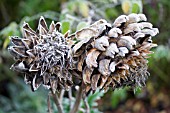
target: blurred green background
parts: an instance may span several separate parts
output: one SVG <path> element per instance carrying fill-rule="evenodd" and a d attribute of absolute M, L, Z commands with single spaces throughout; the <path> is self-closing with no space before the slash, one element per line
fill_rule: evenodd
<path fill-rule="evenodd" d="M 48 91 L 41 89 L 36 92 L 32 92 L 29 86 L 24 83 L 23 79 L 23 75 L 15 72 L 9 69 L 11 65 L 14 61 L 12 57 L 8 54 L 7 48 L 10 44 L 9 37 L 15 35 L 21 36 L 21 28 L 24 21 L 28 22 L 34 30 L 35 29 L 39 18 L 41 15 L 45 17 L 49 24 L 53 19 L 55 22 L 60 21 L 62 24 L 61 32 L 64 33 L 69 29 L 73 32 L 87 26 L 97 20 L 103 18 L 112 23 L 115 19 L 117 17 L 122 14 L 135 13 L 142 13 L 146 14 L 149 22 L 153 23 L 154 27 L 158 27 L 160 31 L 159 35 L 153 38 L 153 41 L 159 45 L 157 48 L 153 49 L 154 52 L 149 59 L 149 69 L 148 69 L 151 74 L 147 82 L 146 87 L 141 89 L 137 88 L 135 92 L 131 89 L 127 88 L 107 92 L 104 96 L 100 93 L 96 93 L 96 95 L 91 96 L 88 101 L 93 103 L 96 99 L 99 106 L 99 110 L 105 113 L 170 113 L 170 44 L 170 4 L 169 0 L 0 0 L 0 113 L 47 113 L 47 106 L 46 99 L 48 95 Z M 103 96 L 101 100 L 97 100 L 99 97 Z M 99 111 L 94 111 L 96 113 Z"/>

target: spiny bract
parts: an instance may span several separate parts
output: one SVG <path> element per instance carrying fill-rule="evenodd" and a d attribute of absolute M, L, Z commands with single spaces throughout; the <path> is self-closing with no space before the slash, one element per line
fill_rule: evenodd
<path fill-rule="evenodd" d="M 68 62 L 68 55 L 69 47 L 67 46 L 67 42 L 65 38 L 69 35 L 68 34 L 67 32 L 64 36 L 59 32 L 60 24 L 61 23 L 56 23 L 52 22 L 48 30 L 47 25 L 43 17 L 42 16 L 39 20 L 37 31 L 32 30 L 29 26 L 28 23 L 24 23 L 23 28 L 23 38 L 20 38 L 16 36 L 11 36 L 11 42 L 14 44 L 8 48 L 10 53 L 14 57 L 16 61 L 11 67 L 14 70 L 25 73 L 25 81 L 27 84 L 31 84 L 32 88 L 33 91 L 37 89 L 42 83 L 46 88 L 50 88 L 55 92 L 56 90 L 63 89 L 68 89 L 72 84 L 72 79 L 71 74 L 68 73 L 67 67 L 69 63 Z"/>
<path fill-rule="evenodd" d="M 132 87 L 145 85 L 145 82 L 149 74 L 147 70 L 147 62 L 148 54 L 152 53 L 151 48 L 158 45 L 152 43 L 152 37 L 156 35 L 159 32 L 157 28 L 153 28 L 152 24 L 148 22 L 146 16 L 143 14 L 131 14 L 129 15 L 122 15 L 115 19 L 114 23 L 112 25 L 105 20 L 101 19 L 90 26 L 79 31 L 78 31 L 69 37 L 72 39 L 76 38 L 77 43 L 72 46 L 72 55 L 74 64 L 73 68 L 73 72 L 78 74 L 83 80 L 84 84 L 86 84 L 86 91 L 89 91 L 90 89 L 95 90 L 98 88 L 107 90 L 110 87 L 114 89 L 125 86 L 130 86 Z"/>

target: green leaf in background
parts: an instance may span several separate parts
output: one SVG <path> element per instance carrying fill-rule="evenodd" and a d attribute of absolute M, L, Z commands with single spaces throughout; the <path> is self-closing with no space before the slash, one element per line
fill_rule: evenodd
<path fill-rule="evenodd" d="M 124 89 L 117 89 L 113 91 L 115 92 L 113 92 L 111 97 L 112 107 L 115 108 L 116 108 L 119 102 L 124 100 L 125 98 L 126 100 L 127 95 L 126 88 L 122 88 Z"/>
<path fill-rule="evenodd" d="M 77 26 L 77 30 L 80 30 L 84 28 L 89 26 L 90 25 L 86 22 L 80 22 Z"/>
<path fill-rule="evenodd" d="M 10 41 L 9 38 L 9 36 L 19 36 L 20 34 L 19 28 L 17 23 L 16 22 L 12 22 L 0 32 L 0 38 L 1 36 L 0 40 L 3 40 L 3 49 L 5 49 L 8 45 Z"/>
<path fill-rule="evenodd" d="M 68 21 L 63 21 L 61 22 L 62 26 L 61 30 L 63 34 L 67 32 L 69 30 L 70 30 L 71 23 Z"/>
<path fill-rule="evenodd" d="M 140 8 L 139 4 L 135 3 L 132 5 L 132 11 L 130 12 L 135 13 L 139 13 L 140 12 Z"/>
<path fill-rule="evenodd" d="M 79 10 L 82 16 L 84 17 L 88 17 L 89 15 L 89 9 L 88 2 L 84 1 L 79 1 Z"/>
<path fill-rule="evenodd" d="M 143 7 L 142 0 L 122 0 L 122 4 L 120 5 L 122 5 L 122 9 L 125 14 L 136 13 L 142 13 Z"/>

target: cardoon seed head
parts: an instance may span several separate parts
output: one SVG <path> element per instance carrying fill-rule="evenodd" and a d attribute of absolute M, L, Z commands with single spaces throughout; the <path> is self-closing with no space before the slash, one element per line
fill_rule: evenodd
<path fill-rule="evenodd" d="M 64 35 L 59 32 L 60 24 L 61 23 L 56 23 L 52 22 L 48 30 L 47 25 L 43 17 L 39 18 L 39 22 L 37 30 L 35 31 L 30 28 L 28 23 L 24 23 L 23 28 L 23 34 L 22 32 L 23 37 L 21 38 L 14 36 L 11 37 L 11 42 L 14 44 L 8 48 L 10 53 L 14 57 L 16 61 L 11 67 L 12 69 L 25 74 L 25 81 L 27 84 L 31 84 L 32 90 L 37 90 L 37 89 L 42 83 L 44 87 L 45 87 L 49 89 L 50 88 L 55 92 L 56 90 L 63 89 L 68 89 L 72 84 L 72 78 L 67 69 L 68 64 L 68 56 L 69 46 L 68 48 L 66 37 L 68 36 L 68 32 Z"/>
<path fill-rule="evenodd" d="M 75 38 L 79 41 L 72 46 L 72 58 L 76 62 L 73 68 L 74 72 L 79 74 L 83 81 L 86 86 L 86 91 L 89 91 L 90 89 L 95 90 L 98 88 L 101 89 L 106 89 L 106 90 L 110 87 L 114 89 L 125 86 L 135 87 L 136 86 L 144 86 L 147 78 L 149 74 L 147 70 L 147 66 L 148 60 L 147 62 L 148 55 L 152 53 L 151 48 L 158 45 L 152 43 L 152 38 L 158 33 L 158 29 L 153 27 L 151 23 L 147 22 L 147 17 L 143 14 L 132 14 L 128 15 L 122 15 L 115 19 L 113 24 L 108 23 L 107 21 L 102 19 L 96 22 L 87 28 L 81 30 L 70 36 L 71 38 Z"/>

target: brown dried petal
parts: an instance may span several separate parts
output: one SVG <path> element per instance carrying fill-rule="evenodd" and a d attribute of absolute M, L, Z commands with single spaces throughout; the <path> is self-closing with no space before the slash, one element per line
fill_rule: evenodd
<path fill-rule="evenodd" d="M 24 46 L 24 45 L 21 38 L 17 37 L 18 36 L 13 36 L 11 37 L 10 38 L 11 42 L 16 46 Z"/>
<path fill-rule="evenodd" d="M 87 38 L 93 37 L 98 35 L 98 32 L 93 29 L 89 28 L 84 28 L 86 29 L 83 29 L 79 31 L 77 31 L 75 35 L 78 40 L 85 40 Z"/>
<path fill-rule="evenodd" d="M 99 86 L 100 89 L 102 89 L 108 78 L 108 76 L 101 76 L 100 79 L 101 77 L 101 82 Z"/>
<path fill-rule="evenodd" d="M 133 14 L 129 14 L 128 17 L 129 18 L 128 23 L 136 23 L 140 21 L 140 18 L 138 14 L 132 13 Z"/>
<path fill-rule="evenodd" d="M 104 60 L 100 60 L 99 65 L 98 71 L 103 75 L 106 76 L 111 74 L 111 72 L 109 68 L 110 60 L 108 59 L 102 59 Z"/>
<path fill-rule="evenodd" d="M 98 65 L 97 61 L 96 61 L 100 53 L 97 49 L 93 48 L 88 52 L 86 59 L 86 63 L 88 68 L 97 67 Z"/>
<path fill-rule="evenodd" d="M 53 20 L 50 25 L 48 33 L 50 33 L 50 34 L 54 31 L 56 31 L 55 24 Z"/>
<path fill-rule="evenodd" d="M 116 19 L 113 24 L 114 27 L 119 27 L 124 23 L 125 23 L 129 20 L 128 16 L 124 15 L 122 15 L 117 18 Z"/>
<path fill-rule="evenodd" d="M 92 89 L 95 90 L 97 89 L 98 79 L 99 81 L 100 75 L 101 74 L 96 74 L 92 76 L 91 85 Z"/>
<path fill-rule="evenodd" d="M 106 49 L 104 48 L 109 46 L 108 36 L 107 38 L 107 36 L 103 36 L 99 38 L 94 41 L 94 47 L 98 49 L 98 50 L 105 51 Z"/>
<path fill-rule="evenodd" d="M 129 24 L 124 30 L 124 34 L 128 34 L 134 32 L 140 32 L 141 30 L 141 26 L 137 23 L 131 23 L 133 24 Z"/>
<path fill-rule="evenodd" d="M 147 21 L 147 19 L 145 15 L 143 14 L 138 14 L 138 15 L 140 19 L 140 21 Z"/>
<path fill-rule="evenodd" d="M 33 36 L 36 35 L 36 32 L 30 28 L 29 24 L 24 22 L 23 27 L 23 33 L 24 37 L 30 36 L 33 35 Z"/>
<path fill-rule="evenodd" d="M 110 37 L 114 37 L 117 38 L 118 36 L 118 34 L 122 34 L 122 31 L 118 28 L 112 28 L 108 33 L 109 38 Z"/>
<path fill-rule="evenodd" d="M 89 38 L 86 38 L 82 40 L 75 45 L 72 50 L 73 50 L 73 54 L 77 52 L 77 50 L 81 48 L 83 44 L 87 43 L 91 38 L 92 37 L 87 37 Z"/>
<path fill-rule="evenodd" d="M 91 75 L 93 71 L 92 67 L 90 70 L 87 66 L 86 66 L 83 71 L 83 80 L 85 84 L 88 83 L 90 84 L 91 82 L 90 77 L 91 79 Z"/>
<path fill-rule="evenodd" d="M 107 47 L 106 54 L 106 56 L 111 56 L 109 57 L 114 58 L 116 52 L 117 54 L 119 51 L 116 44 L 114 43 L 112 43 L 108 46 L 110 47 Z"/>
<path fill-rule="evenodd" d="M 27 57 L 25 53 L 25 51 L 24 47 L 20 46 L 10 46 L 8 49 L 11 55 L 15 57 L 16 58 Z"/>
<path fill-rule="evenodd" d="M 42 83 L 42 78 L 38 77 L 37 76 L 36 74 L 33 79 L 31 84 L 32 88 L 33 91 L 37 90 Z"/>

